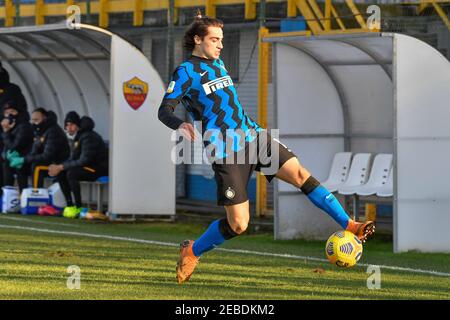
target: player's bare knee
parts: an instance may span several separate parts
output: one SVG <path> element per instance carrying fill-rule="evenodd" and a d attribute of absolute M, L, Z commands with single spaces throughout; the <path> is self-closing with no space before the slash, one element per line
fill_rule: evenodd
<path fill-rule="evenodd" d="M 245 232 L 247 230 L 248 226 L 248 222 L 240 222 L 236 227 L 235 231 L 237 234 L 241 234 Z"/>
<path fill-rule="evenodd" d="M 233 230 L 236 234 L 240 234 L 244 233 L 247 229 L 248 225 L 248 222 L 244 220 L 235 220 L 231 222 L 230 221 L 230 225 Z"/>
<path fill-rule="evenodd" d="M 296 181 L 295 181 L 297 189 L 298 188 L 300 188 L 304 183 L 311 175 L 306 169 L 300 166 L 296 174 Z"/>
<path fill-rule="evenodd" d="M 292 183 L 295 187 L 300 188 L 303 184 L 306 181 L 305 176 L 301 170 L 299 169 L 295 171 L 294 171 L 292 179 Z"/>

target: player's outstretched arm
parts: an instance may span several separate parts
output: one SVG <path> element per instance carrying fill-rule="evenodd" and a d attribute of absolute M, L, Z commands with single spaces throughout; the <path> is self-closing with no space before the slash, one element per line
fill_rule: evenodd
<path fill-rule="evenodd" d="M 168 127 L 174 130 L 178 129 L 180 126 L 184 121 L 176 116 L 174 114 L 174 107 L 170 105 L 166 104 L 163 103 L 159 108 L 158 113 L 158 119 Z"/>

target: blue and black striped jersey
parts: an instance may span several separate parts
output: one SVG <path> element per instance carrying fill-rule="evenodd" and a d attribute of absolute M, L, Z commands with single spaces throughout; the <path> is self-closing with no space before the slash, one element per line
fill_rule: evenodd
<path fill-rule="evenodd" d="M 200 121 L 202 125 L 202 134 L 208 131 L 209 138 L 204 139 L 206 147 L 210 142 L 216 146 L 216 157 L 220 158 L 226 156 L 226 154 L 219 155 L 224 149 L 223 140 L 230 130 L 240 130 L 241 135 L 233 137 L 233 146 L 231 150 L 236 152 L 244 148 L 244 134 L 246 142 L 253 142 L 256 133 L 263 129 L 245 113 L 239 101 L 233 82 L 221 59 L 211 60 L 195 56 L 191 56 L 188 60 L 179 65 L 174 72 L 160 108 L 170 108 L 172 112 L 180 102 L 184 105 L 194 121 Z M 163 122 L 173 129 L 177 129 L 183 121 L 179 118 L 171 121 L 164 121 L 160 118 Z M 216 139 L 220 131 L 223 139 Z"/>

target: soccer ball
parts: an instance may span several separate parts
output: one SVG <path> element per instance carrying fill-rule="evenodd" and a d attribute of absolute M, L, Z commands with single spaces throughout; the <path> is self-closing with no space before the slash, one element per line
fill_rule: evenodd
<path fill-rule="evenodd" d="M 330 262 L 340 267 L 351 267 L 355 265 L 359 260 L 361 258 L 363 249 L 361 241 L 352 233 L 349 231 L 344 230 L 333 233 L 329 238 L 326 244 L 326 255 Z"/>

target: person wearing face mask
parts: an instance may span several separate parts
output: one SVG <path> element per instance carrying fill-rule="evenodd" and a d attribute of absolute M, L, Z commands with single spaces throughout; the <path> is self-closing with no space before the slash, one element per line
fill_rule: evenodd
<path fill-rule="evenodd" d="M 15 84 L 10 82 L 10 77 L 8 71 L 3 67 L 0 61 L 0 107 L 4 106 L 6 102 L 12 102 L 15 106 L 19 112 L 23 113 L 26 118 L 27 116 L 29 121 L 29 116 L 27 110 L 27 104 L 24 96 L 19 86 Z"/>
<path fill-rule="evenodd" d="M 65 118 L 64 124 L 64 128 L 66 132 L 66 136 L 69 142 L 70 149 L 73 150 L 74 143 L 74 139 L 79 129 L 80 123 L 80 117 L 77 112 L 73 111 L 69 111 L 71 112 L 68 112 Z"/>
<path fill-rule="evenodd" d="M 70 148 L 64 131 L 57 123 L 57 115 L 52 111 L 48 111 L 43 108 L 36 108 L 31 115 L 31 125 L 33 129 L 34 141 L 31 152 L 24 156 L 11 157 L 10 162 L 11 167 L 18 169 L 25 165 L 31 165 L 33 188 L 42 188 L 44 183 L 44 179 L 47 175 L 49 165 L 55 163 L 59 163 L 68 159 L 70 155 Z"/>
<path fill-rule="evenodd" d="M 10 167 L 10 160 L 16 157 L 23 157 L 30 152 L 33 142 L 33 130 L 31 125 L 29 122 L 29 116 L 28 112 L 15 105 L 15 101 L 7 101 L 3 107 L 3 114 L 4 118 L 1 122 L 3 132 L 2 136 L 4 148 L 3 152 L 5 161 L 3 163 L 3 184 L 11 186 L 14 185 L 14 175 L 16 173 L 20 192 L 28 186 L 29 165 L 23 165 L 19 168 Z"/>
<path fill-rule="evenodd" d="M 86 210 L 82 205 L 80 181 L 94 181 L 100 177 L 108 175 L 108 152 L 106 144 L 100 135 L 94 131 L 95 123 L 90 117 L 85 116 L 80 119 L 79 115 L 76 112 L 72 111 L 66 115 L 65 122 L 65 128 L 67 133 L 71 136 L 75 136 L 73 140 L 74 143 L 70 158 L 66 161 L 55 164 L 49 166 L 49 176 L 58 176 L 59 183 L 67 203 L 67 207 L 64 209 L 63 216 L 70 218 L 77 218 L 81 212 Z M 72 198 L 73 193 L 74 199 Z"/>

